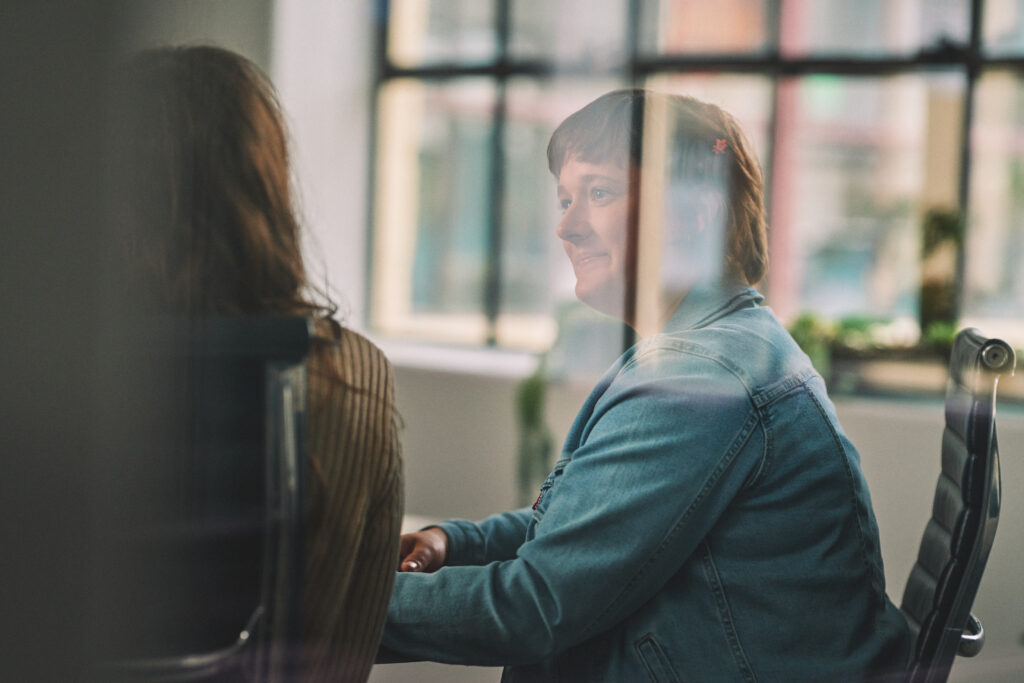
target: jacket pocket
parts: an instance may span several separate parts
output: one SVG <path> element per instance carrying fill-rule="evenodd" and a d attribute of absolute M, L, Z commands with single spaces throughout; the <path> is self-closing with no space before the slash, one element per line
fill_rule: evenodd
<path fill-rule="evenodd" d="M 652 634 L 646 634 L 635 646 L 652 683 L 682 683 L 682 680 L 672 665 L 670 659 Z"/>

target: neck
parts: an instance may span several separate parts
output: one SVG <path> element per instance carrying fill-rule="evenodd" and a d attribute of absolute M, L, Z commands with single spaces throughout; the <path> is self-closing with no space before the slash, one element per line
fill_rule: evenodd
<path fill-rule="evenodd" d="M 640 339 L 645 339 L 659 333 L 684 300 L 689 290 L 687 290 L 682 292 L 662 293 L 657 304 L 641 310 L 641 306 L 637 306 L 637 315 L 633 316 L 635 320 L 625 320 L 627 324 L 634 329 Z"/>

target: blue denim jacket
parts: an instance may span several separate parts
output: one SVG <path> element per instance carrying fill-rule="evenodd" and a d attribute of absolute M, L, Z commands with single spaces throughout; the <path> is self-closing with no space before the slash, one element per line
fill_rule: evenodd
<path fill-rule="evenodd" d="M 599 382 L 578 415 L 535 507 L 496 515 L 478 523 L 454 521 L 441 525 L 450 538 L 449 565 L 434 574 L 398 574 L 382 644 L 405 657 L 463 664 L 505 666 L 504 681 L 843 681 L 903 668 L 911 644 L 904 618 L 886 596 L 877 528 L 857 452 L 840 427 L 822 380 L 755 290 L 743 286 L 691 291 L 662 332 L 627 351 Z"/>

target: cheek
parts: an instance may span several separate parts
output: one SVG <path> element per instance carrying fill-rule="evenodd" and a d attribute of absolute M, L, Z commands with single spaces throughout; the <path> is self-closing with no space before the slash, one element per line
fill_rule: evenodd
<path fill-rule="evenodd" d="M 628 226 L 629 214 L 627 210 L 623 209 L 613 212 L 608 218 L 604 232 L 604 237 L 605 241 L 610 247 L 614 247 L 618 251 L 624 251 L 628 240 Z"/>

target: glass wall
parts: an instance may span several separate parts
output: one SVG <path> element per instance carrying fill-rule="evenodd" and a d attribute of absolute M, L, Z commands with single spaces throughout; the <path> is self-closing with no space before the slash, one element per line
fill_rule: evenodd
<path fill-rule="evenodd" d="M 554 232 L 559 217 L 545 153 L 548 138 L 561 119 L 610 88 L 640 86 L 692 95 L 719 105 L 737 117 L 760 156 L 767 183 L 772 263 L 764 288 L 770 304 L 787 324 L 805 312 L 826 320 L 867 319 L 903 329 L 903 342 L 914 343 L 921 335 L 923 278 L 940 264 L 951 284 L 944 307 L 1024 346 L 1024 199 L 1024 3 L 1017 0 L 717 0 L 394 0 L 382 4 L 378 78 L 370 324 L 382 334 L 424 341 L 543 351 L 555 346 L 569 319 L 621 346 L 622 330 L 580 312 L 572 294 L 574 278 Z M 921 251 L 925 225 L 937 215 L 964 225 L 962 244 L 940 260 Z"/>

